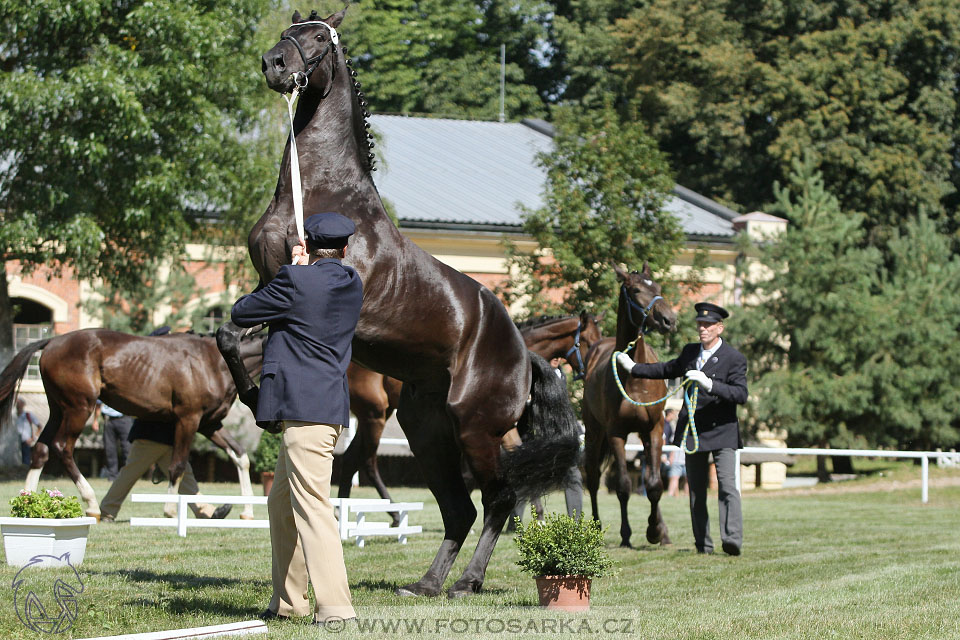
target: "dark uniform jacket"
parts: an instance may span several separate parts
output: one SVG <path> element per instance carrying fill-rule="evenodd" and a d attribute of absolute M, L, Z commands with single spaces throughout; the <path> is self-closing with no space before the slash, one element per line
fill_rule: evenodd
<path fill-rule="evenodd" d="M 310 265 L 284 265 L 267 287 L 238 299 L 231 312 L 231 320 L 240 327 L 251 327 L 261 323 L 269 323 L 270 331 L 264 350 L 261 381 L 256 418 L 258 422 L 284 420 L 346 425 L 349 417 L 349 397 L 346 372 L 352 353 L 351 345 L 362 304 L 362 282 L 355 270 L 336 259 L 320 259 Z"/>
<path fill-rule="evenodd" d="M 701 387 L 698 392 L 698 399 L 695 417 L 695 424 L 699 437 L 699 451 L 710 451 L 727 448 L 742 448 L 735 405 L 745 403 L 748 395 L 746 377 L 747 365 L 746 358 L 736 349 L 723 340 L 721 345 L 700 370 L 713 380 L 712 390 L 708 393 Z M 686 345 L 676 359 L 661 363 L 637 364 L 630 371 L 634 377 L 660 379 L 683 377 L 688 370 L 696 369 L 696 363 L 701 351 L 701 343 L 692 343 Z M 685 403 L 679 414 L 673 440 L 673 445 L 680 446 L 688 421 L 688 411 Z M 692 434 L 686 443 L 688 448 L 693 448 Z"/>

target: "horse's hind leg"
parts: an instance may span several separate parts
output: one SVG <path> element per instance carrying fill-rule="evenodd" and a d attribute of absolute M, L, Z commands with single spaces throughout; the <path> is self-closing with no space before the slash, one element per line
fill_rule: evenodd
<path fill-rule="evenodd" d="M 616 473 L 616 493 L 619 501 L 621 514 L 621 547 L 631 547 L 630 538 L 632 534 L 632 530 L 629 524 L 628 505 L 631 492 L 631 483 L 626 464 L 625 439 L 611 435 L 609 439 L 614 458 L 614 462 Z"/>
<path fill-rule="evenodd" d="M 208 436 L 210 440 L 224 451 L 233 464 L 237 467 L 240 487 L 241 496 L 252 496 L 253 492 L 250 477 L 250 465 L 248 456 L 243 448 L 226 430 L 221 427 Z M 244 504 L 244 508 L 239 517 L 245 520 L 254 520 L 253 504 Z"/>
<path fill-rule="evenodd" d="M 32 449 L 31 463 L 25 481 L 24 489 L 31 492 L 37 490 L 42 470 L 49 458 L 49 447 L 41 442 L 37 442 Z"/>
<path fill-rule="evenodd" d="M 80 472 L 73 457 L 76 440 L 84 425 L 90 413 L 90 409 L 84 410 L 65 410 L 63 416 L 59 430 L 51 446 L 57 453 L 65 469 L 75 484 L 80 494 L 81 498 L 86 504 L 85 512 L 87 516 L 94 517 L 99 520 L 100 512 L 99 503 L 93 490 L 84 476 Z"/>
<path fill-rule="evenodd" d="M 439 595 L 444 583 L 477 515 L 461 474 L 459 451 L 453 437 L 453 430 L 444 406 L 445 398 L 440 394 L 417 394 L 413 385 L 404 384 L 398 418 L 408 440 L 410 447 L 430 489 L 438 503 L 444 526 L 444 539 L 430 567 L 420 580 L 397 589 L 398 595 Z"/>

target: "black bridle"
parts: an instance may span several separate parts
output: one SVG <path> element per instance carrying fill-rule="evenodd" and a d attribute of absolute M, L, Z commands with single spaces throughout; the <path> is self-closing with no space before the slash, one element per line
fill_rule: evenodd
<path fill-rule="evenodd" d="M 654 296 L 646 307 L 642 307 L 629 296 L 625 283 L 621 289 L 628 306 L 628 318 L 633 325 L 638 327 L 641 336 L 645 335 L 647 329 L 645 326 L 650 311 L 655 303 L 659 300 L 663 300 L 662 296 L 658 295 Z M 642 315 L 642 320 L 638 323 L 634 320 L 632 311 L 635 309 Z"/>
<path fill-rule="evenodd" d="M 336 48 L 332 39 L 324 49 L 317 55 L 311 58 L 307 58 L 304 49 L 298 40 L 291 35 L 282 36 L 281 41 L 289 41 L 295 46 L 300 55 L 304 65 L 304 71 L 293 74 L 295 84 L 300 91 L 306 88 L 309 78 L 319 65 L 328 52 L 333 52 L 334 56 L 334 62 L 332 66 L 332 71 L 330 87 L 321 97 L 321 99 L 327 97 L 332 89 L 333 81 L 336 77 Z"/>

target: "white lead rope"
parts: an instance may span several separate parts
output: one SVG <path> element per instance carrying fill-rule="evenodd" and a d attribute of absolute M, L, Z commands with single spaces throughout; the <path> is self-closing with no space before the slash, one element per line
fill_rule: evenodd
<path fill-rule="evenodd" d="M 290 123 L 290 161 L 294 211 L 298 237 L 302 245 L 305 241 L 304 235 L 303 198 L 298 154 L 294 128 L 294 103 L 299 95 L 299 86 L 292 94 L 282 94 L 287 103 Z"/>

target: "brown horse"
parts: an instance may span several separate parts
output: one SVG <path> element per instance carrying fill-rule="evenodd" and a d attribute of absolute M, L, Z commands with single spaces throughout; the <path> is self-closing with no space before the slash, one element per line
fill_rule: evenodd
<path fill-rule="evenodd" d="M 356 434 L 341 458 L 338 497 L 349 497 L 352 489 L 352 476 L 362 467 L 381 498 L 390 499 L 390 495 L 379 473 L 377 465 L 377 451 L 386 422 L 397 407 L 402 383 L 396 379 L 373 372 L 355 363 L 351 363 L 348 372 L 351 411 L 357 418 Z M 598 324 L 601 319 L 583 310 L 579 316 L 562 316 L 536 317 L 517 324 L 528 349 L 548 360 L 558 357 L 565 358 L 575 372 L 575 379 L 581 379 L 585 372 L 582 354 L 602 338 Z"/>
<path fill-rule="evenodd" d="M 169 492 L 175 493 L 187 462 L 190 446 L 198 429 L 211 435 L 227 414 L 236 397 L 236 389 L 213 337 L 182 333 L 151 337 L 142 337 L 104 329 L 85 329 L 34 342 L 19 352 L 0 374 L 0 415 L 7 415 L 13 403 L 17 387 L 33 354 L 42 349 L 39 367 L 49 407 L 49 417 L 35 448 L 27 481 L 28 488 L 35 488 L 51 447 L 75 483 L 86 505 L 86 515 L 98 517 L 100 513 L 97 497 L 72 458 L 75 444 L 98 399 L 124 414 L 155 421 L 176 422 L 175 442 L 169 474 Z M 260 370 L 264 334 L 242 341 L 241 358 L 252 375 Z"/>
<path fill-rule="evenodd" d="M 314 14 L 304 22 L 298 12 L 278 43 L 261 57 L 267 86 L 280 93 L 300 91 L 293 128 L 299 150 L 304 215 L 334 210 L 354 220 L 357 229 L 347 248 L 345 261 L 357 270 L 365 286 L 363 306 L 353 344 L 353 360 L 370 369 L 403 381 L 397 414 L 413 453 L 441 510 L 445 537 L 430 567 L 420 579 L 397 590 L 402 595 L 438 595 L 478 514 L 459 471 L 462 456 L 482 489 L 483 527 L 474 554 L 448 595 L 459 596 L 478 592 L 501 529 L 520 494 L 535 495 L 559 484 L 578 453 L 577 423 L 564 389 L 547 362 L 526 350 L 521 335 L 494 294 L 474 280 L 433 258 L 400 233 L 385 211 L 370 172 L 373 156 L 367 130 L 365 102 L 335 30 L 342 22 L 346 9 L 321 21 Z M 249 253 L 263 285 L 271 280 L 283 264 L 290 264 L 291 250 L 298 242 L 288 144 L 283 157 L 275 196 L 249 235 Z M 240 329 L 227 323 L 217 335 L 245 403 L 255 407 L 257 390 L 234 356 Z M 500 439 L 518 423 L 524 445 L 501 456 Z"/>
<path fill-rule="evenodd" d="M 582 416 L 586 431 L 584 461 L 586 486 L 591 496 L 593 519 L 599 520 L 597 498 L 603 459 L 612 454 L 616 473 L 616 488 L 621 510 L 621 546 L 630 546 L 631 533 L 627 509 L 631 486 L 626 466 L 625 444 L 628 434 L 637 432 L 643 444 L 645 465 L 643 480 L 651 507 L 646 536 L 650 543 L 670 544 L 668 533 L 659 508 L 663 487 L 660 475 L 660 459 L 663 443 L 662 403 L 640 408 L 625 400 L 616 385 L 611 364 L 612 352 L 625 350 L 630 342 L 637 340 L 634 352 L 630 354 L 636 362 L 657 362 L 656 355 L 643 339 L 644 333 L 651 328 L 666 334 L 676 329 L 676 314 L 661 296 L 660 285 L 653 281 L 649 268 L 645 262 L 642 272 L 626 272 L 614 265 L 617 276 L 622 284 L 618 308 L 616 338 L 603 339 L 587 352 L 586 374 L 582 404 Z M 628 372 L 620 370 L 618 374 L 627 393 L 638 402 L 650 402 L 666 396 L 665 381 L 631 378 Z"/>

